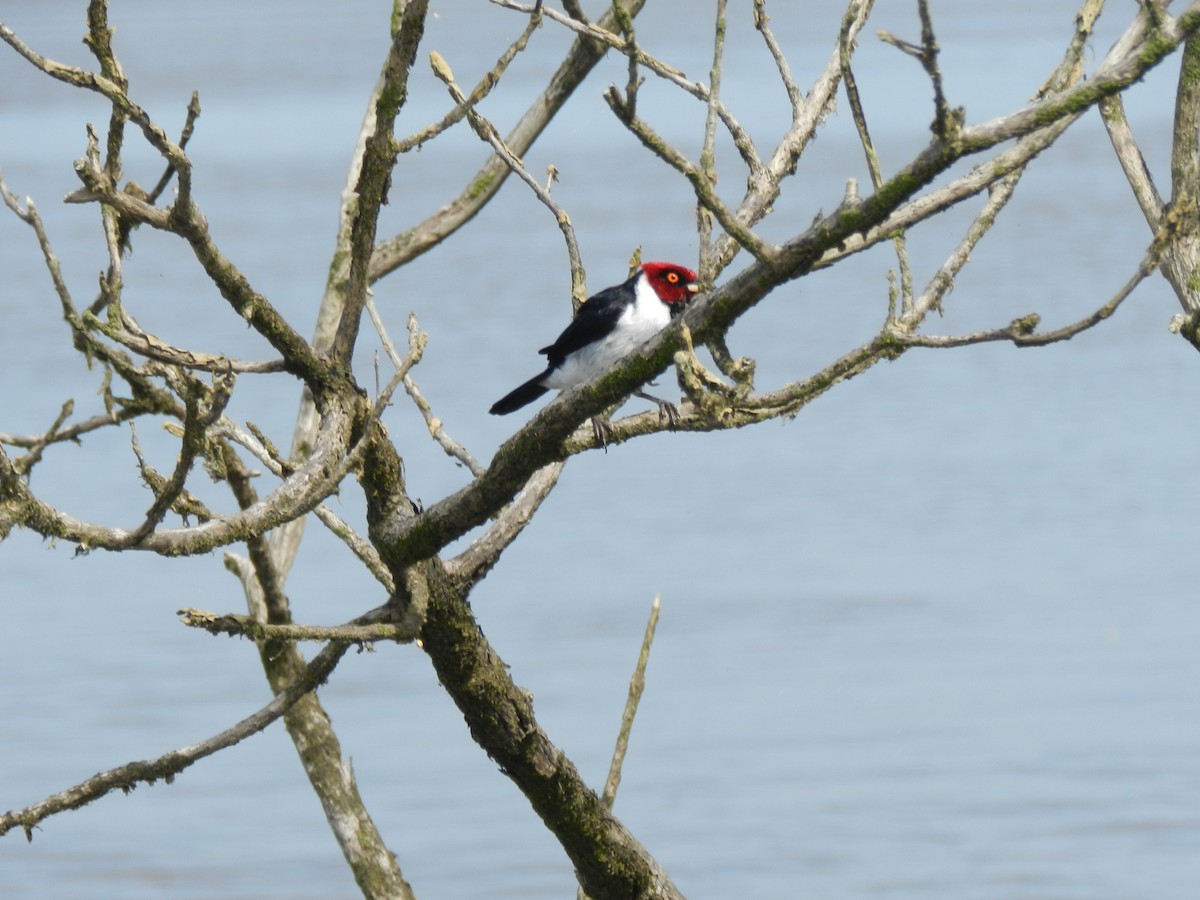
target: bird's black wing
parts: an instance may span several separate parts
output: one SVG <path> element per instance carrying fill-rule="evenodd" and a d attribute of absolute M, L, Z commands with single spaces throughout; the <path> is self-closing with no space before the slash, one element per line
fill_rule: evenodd
<path fill-rule="evenodd" d="M 549 367 L 558 367 L 568 355 L 607 335 L 612 329 L 633 298 L 636 276 L 622 284 L 602 290 L 585 301 L 576 315 L 552 345 L 543 348 L 538 351 L 547 356 Z"/>

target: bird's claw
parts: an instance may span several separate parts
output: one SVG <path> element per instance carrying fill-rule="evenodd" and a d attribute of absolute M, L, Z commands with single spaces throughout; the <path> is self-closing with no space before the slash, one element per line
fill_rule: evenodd
<path fill-rule="evenodd" d="M 594 416 L 591 420 L 595 440 L 604 451 L 607 452 L 608 441 L 612 434 L 612 426 L 610 422 L 598 416 Z"/>
<path fill-rule="evenodd" d="M 637 391 L 634 395 L 657 404 L 660 423 L 665 419 L 668 423 L 668 427 L 673 430 L 678 426 L 680 416 L 678 408 L 673 404 L 642 391 Z"/>

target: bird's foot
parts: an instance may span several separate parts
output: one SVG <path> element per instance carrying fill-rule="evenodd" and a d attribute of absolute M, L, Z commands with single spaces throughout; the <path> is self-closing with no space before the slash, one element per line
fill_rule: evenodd
<path fill-rule="evenodd" d="M 610 422 L 598 416 L 594 416 L 591 420 L 594 438 L 604 451 L 607 452 L 608 441 L 612 434 L 612 426 Z"/>
<path fill-rule="evenodd" d="M 665 401 L 641 391 L 637 391 L 634 395 L 652 402 L 656 404 L 658 408 L 660 422 L 666 420 L 669 428 L 673 430 L 677 427 L 680 416 L 678 408 L 672 403 Z"/>

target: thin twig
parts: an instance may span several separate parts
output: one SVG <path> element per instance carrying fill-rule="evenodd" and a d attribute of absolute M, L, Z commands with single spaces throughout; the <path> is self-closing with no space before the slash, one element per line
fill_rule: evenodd
<path fill-rule="evenodd" d="M 446 561 L 445 566 L 448 573 L 460 584 L 469 585 L 482 580 L 495 564 L 504 550 L 519 536 L 556 484 L 565 464 L 561 459 L 551 463 L 534 473 L 511 502 L 502 508 L 492 524 L 482 536 L 474 541 L 460 554 Z"/>
<path fill-rule="evenodd" d="M 372 256 L 370 278 L 374 282 L 437 245 L 466 224 L 496 195 L 512 171 L 495 153 L 489 153 L 488 158 L 457 196 L 440 205 L 436 212 L 416 225 L 380 242 Z M 518 159 L 525 153 L 604 55 L 607 46 L 590 37 L 581 36 L 570 48 L 543 91 L 535 98 L 505 138 L 505 143 Z M 633 17 L 642 9 L 645 0 L 625 0 L 623 6 Z M 611 8 L 598 22 L 600 29 L 612 29 L 614 18 Z M 532 14 L 533 7 L 524 10 Z"/>
<path fill-rule="evenodd" d="M 839 44 L 842 78 L 851 112 L 865 156 L 873 188 L 877 191 L 882 187 L 884 180 L 877 151 L 871 138 L 855 77 L 851 67 L 852 45 L 850 35 L 853 19 L 847 15 L 843 20 L 839 36 Z M 906 242 L 905 233 L 900 230 L 893 238 L 900 275 L 900 287 L 901 307 L 904 314 L 911 312 L 913 301 L 913 283 Z"/>
<path fill-rule="evenodd" d="M 1019 347 L 1036 347 L 1071 339 L 1112 316 L 1138 285 L 1157 269 L 1167 244 L 1165 235 L 1160 235 L 1151 245 L 1135 272 L 1113 296 L 1088 316 L 1052 331 L 1039 333 L 1034 330 L 1041 320 L 1035 313 L 1015 320 L 1004 328 L 951 336 L 907 335 L 897 336 L 897 340 L 906 346 L 948 348 L 988 342 L 1008 341 Z"/>
<path fill-rule="evenodd" d="M 48 430 L 29 445 L 29 452 L 13 461 L 14 470 L 23 475 L 28 475 L 32 469 L 41 459 L 45 447 L 61 439 L 60 435 L 63 425 L 73 412 L 74 406 L 74 400 L 67 400 L 62 405 L 58 414 Z M 0 442 L 16 445 L 14 440 L 4 440 L 4 436 L 0 436 Z"/>
<path fill-rule="evenodd" d="M 380 641 L 411 643 L 419 636 L 419 624 L 410 622 L 400 623 L 384 621 L 333 626 L 263 623 L 252 616 L 233 614 L 220 614 L 192 608 L 184 608 L 177 611 L 183 625 L 207 631 L 211 634 L 243 637 L 256 641 L 281 640 L 291 642 L 309 642 L 345 641 L 358 644 Z"/>
<path fill-rule="evenodd" d="M 128 236 L 132 223 L 122 218 L 114 208 L 106 204 L 100 204 L 100 210 L 102 227 L 109 256 L 109 264 L 100 281 L 99 297 L 95 303 L 103 306 L 120 303 L 124 284 L 123 265 L 123 238 Z M 112 178 L 119 177 L 119 138 L 114 140 L 113 135 L 118 123 L 123 124 L 123 118 L 114 107 L 113 118 L 109 134 L 109 156 L 104 166 Z M 96 136 L 90 124 L 87 128 L 89 149 L 88 153 L 90 158 L 95 150 Z M 93 2 L 93 7 L 101 4 Z"/>
<path fill-rule="evenodd" d="M 701 153 L 699 157 L 699 168 L 702 175 L 707 178 L 715 194 L 717 175 L 715 160 L 715 142 L 717 114 L 726 29 L 726 0 L 718 0 L 715 14 L 713 59 L 710 71 L 709 94 Z M 709 262 L 712 248 L 711 227 L 711 216 L 702 204 L 697 209 L 700 242 L 701 283 L 712 284 L 717 274 Z"/>
<path fill-rule="evenodd" d="M 158 529 L 131 545 L 133 531 L 84 521 L 63 513 L 34 495 L 15 472 L 7 456 L 0 446 L 0 495 L 21 509 L 20 524 L 42 535 L 75 543 L 85 548 L 138 549 L 172 556 L 205 553 L 234 542 L 245 540 L 247 535 L 260 534 L 303 515 L 336 490 L 348 467 L 359 462 L 347 450 L 351 422 L 348 410 L 334 403 L 326 412 L 322 440 L 314 447 L 312 456 L 296 469 L 283 484 L 261 501 L 242 511 L 191 527 Z"/>
<path fill-rule="evenodd" d="M 138 355 L 182 368 L 221 373 L 279 373 L 287 370 L 286 362 L 282 359 L 258 361 L 244 361 L 221 355 L 214 355 L 170 345 L 155 336 L 144 331 L 139 325 L 121 306 L 115 318 L 120 322 L 100 320 L 90 309 L 84 313 L 83 321 Z"/>
<path fill-rule="evenodd" d="M 939 47 L 936 40 L 928 0 L 918 0 L 918 11 L 921 22 L 923 54 L 922 59 L 933 87 L 935 100 L 935 131 L 944 141 L 952 140 L 954 125 L 953 113 L 946 99 L 941 71 L 938 62 Z"/>
<path fill-rule="evenodd" d="M 90 154 L 75 162 L 76 173 L 94 198 L 104 204 L 114 207 L 125 217 L 180 236 L 186 241 L 206 274 L 234 310 L 287 360 L 289 370 L 304 378 L 310 388 L 318 392 L 328 389 L 331 381 L 336 381 L 335 369 L 302 338 L 266 297 L 256 291 L 244 275 L 221 251 L 212 238 L 207 221 L 196 205 L 180 190 L 172 207 L 164 210 L 149 204 L 141 193 L 120 190 Z M 172 157 L 182 184 L 184 168 Z"/>
<path fill-rule="evenodd" d="M 195 124 L 201 112 L 198 91 L 193 91 L 191 98 L 186 109 L 187 113 L 178 144 L 182 151 L 186 148 L 194 132 Z M 176 171 L 174 166 L 169 163 L 158 181 L 148 194 L 148 203 L 156 203 L 169 184 Z"/>
<path fill-rule="evenodd" d="M 538 0 L 523 32 L 501 56 L 491 70 L 484 75 L 468 95 L 439 121 L 406 138 L 396 142 L 396 151 L 401 154 L 420 147 L 464 118 L 468 110 L 477 106 L 495 87 L 513 59 L 524 50 L 533 32 L 542 25 L 542 0 Z"/>
<path fill-rule="evenodd" d="M 190 199 L 190 182 L 191 162 L 183 152 L 149 116 L 145 111 L 128 97 L 123 85 L 105 76 L 54 61 L 35 52 L 6 25 L 0 22 L 0 38 L 35 68 L 54 79 L 87 90 L 99 93 L 111 102 L 115 110 L 139 127 L 150 144 L 173 164 L 180 177 L 180 195 Z"/>
<path fill-rule="evenodd" d="M 987 201 L 969 226 L 966 233 L 947 261 L 932 277 L 919 297 L 912 299 L 911 286 L 905 300 L 905 307 L 898 324 L 900 328 L 911 332 L 921 323 L 931 310 L 940 310 L 945 296 L 951 288 L 957 275 L 969 260 L 974 247 L 991 228 L 1000 212 L 1009 202 L 1024 171 L 1019 169 L 997 182 L 989 192 Z"/>
<path fill-rule="evenodd" d="M 143 480 L 157 498 L 166 495 L 170 488 L 168 480 L 153 468 L 145 458 L 137 434 L 135 424 L 130 421 L 130 438 L 132 451 L 137 461 L 139 470 Z M 208 521 L 218 517 L 205 504 L 184 488 L 175 489 L 175 497 L 171 500 L 169 509 L 183 517 L 186 523 L 188 516 L 195 515 L 200 522 Z"/>
<path fill-rule="evenodd" d="M 468 109 L 466 113 L 469 123 L 482 140 L 490 144 L 497 155 L 511 171 L 529 186 L 539 201 L 551 211 L 565 241 L 572 278 L 572 297 L 578 307 L 586 298 L 586 280 L 581 257 L 573 226 L 569 217 L 553 198 L 547 188 L 542 186 L 526 169 L 523 163 L 507 145 L 493 124 L 474 109 Z M 435 52 L 430 55 L 434 73 L 446 86 L 452 97 L 460 104 L 465 100 L 461 90 L 455 82 L 452 70 L 441 55 Z"/>
<path fill-rule="evenodd" d="M 1119 162 L 1148 225 L 1155 230 L 1158 226 L 1165 202 L 1155 186 L 1152 175 L 1133 134 L 1125 114 L 1123 100 L 1119 95 L 1104 99 L 1099 105 L 1101 116 Z"/>
<path fill-rule="evenodd" d="M 601 800 L 608 809 L 612 809 L 621 779 L 621 774 L 634 719 L 645 687 L 645 672 L 659 617 L 661 598 L 656 595 L 652 604 L 637 662 L 631 679 L 626 703 L 609 771 L 602 793 Z"/>
<path fill-rule="evenodd" d="M 612 85 L 603 95 L 618 118 L 645 146 L 687 178 L 693 189 L 701 206 L 712 213 L 727 233 L 760 262 L 770 266 L 778 249 L 767 243 L 739 219 L 740 211 L 731 210 L 719 197 L 704 172 L 677 149 L 668 143 L 628 107 L 618 91 Z"/>
<path fill-rule="evenodd" d="M 608 774 L 600 799 L 605 808 L 611 811 L 620 782 L 623 764 L 634 719 L 645 684 L 644 674 L 659 615 L 660 597 L 656 595 L 653 601 L 638 659 L 630 684 L 626 704 L 623 711 L 622 720 Z M 587 900 L 588 896 L 580 885 L 577 891 L 577 900 Z"/>
<path fill-rule="evenodd" d="M 614 2 L 611 7 L 618 23 L 621 34 L 624 38 L 621 49 L 627 58 L 627 77 L 625 99 L 631 109 L 636 109 L 638 91 L 642 81 L 639 75 L 638 60 L 639 50 L 632 18 L 618 2 Z"/>
<path fill-rule="evenodd" d="M 692 81 L 681 71 L 645 52 L 639 45 L 601 25 L 594 25 L 562 14 L 551 8 L 545 8 L 545 17 L 582 35 L 598 41 L 630 57 L 631 73 L 637 70 L 633 67 L 643 67 L 705 103 L 709 103 L 709 89 L 701 83 Z M 716 107 L 717 113 L 747 165 L 755 172 L 762 170 L 762 163 L 749 134 L 723 103 L 717 102 Z M 496 5 L 531 15 L 534 8 L 511 0 L 490 0 Z M 639 82 L 632 76 L 626 87 L 627 94 L 630 85 L 634 85 L 634 105 L 636 109 L 636 86 Z"/>
<path fill-rule="evenodd" d="M 753 14 L 755 27 L 761 34 L 776 67 L 792 108 L 794 117 L 798 114 L 804 103 L 804 97 L 796 82 L 787 59 L 769 25 L 769 18 L 767 14 L 765 0 L 754 0 Z"/>
<path fill-rule="evenodd" d="M 195 379 L 188 378 L 188 390 L 185 396 L 186 411 L 183 433 L 175 468 L 171 476 L 158 492 L 141 525 L 126 537 L 127 546 L 136 546 L 153 532 L 183 493 L 187 479 L 197 459 L 204 455 L 207 430 L 221 415 L 232 394 L 233 376 L 216 376 L 212 389 L 208 389 Z"/>
<path fill-rule="evenodd" d="M 407 325 L 410 337 L 410 354 L 406 360 L 400 357 L 373 300 L 369 298 L 367 306 L 368 313 L 389 359 L 400 376 L 406 392 L 420 411 L 433 438 L 447 454 L 468 468 L 475 477 L 482 475 L 485 469 L 470 453 L 465 447 L 449 436 L 441 419 L 435 416 L 430 405 L 409 373 L 415 362 L 414 355 L 418 358 L 427 341 L 427 335 L 420 331 L 414 314 L 410 314 Z"/>
<path fill-rule="evenodd" d="M 63 276 L 60 262 L 55 254 L 44 225 L 32 198 L 26 196 L 24 209 L 0 176 L 0 193 L 7 207 L 22 221 L 32 228 L 37 239 L 43 258 L 44 263 L 50 276 L 61 306 L 68 321 L 78 320 L 74 303 L 69 289 Z"/>
<path fill-rule="evenodd" d="M 358 557 L 390 594 L 395 588 L 391 574 L 383 563 L 374 547 L 326 504 L 320 503 L 313 510 L 314 515 Z M 223 415 L 214 426 L 214 432 L 222 437 L 242 446 L 263 463 L 277 477 L 286 478 L 295 468 L 282 459 L 277 450 L 256 436 L 252 436 Z"/>
<path fill-rule="evenodd" d="M 886 31 L 880 31 L 879 38 L 919 61 L 931 81 L 934 93 L 935 114 L 933 131 L 941 141 L 952 145 L 961 126 L 962 110 L 951 110 L 945 96 L 941 71 L 937 61 L 939 49 L 934 32 L 927 0 L 918 0 L 918 11 L 921 22 L 921 44 L 917 45 L 898 38 Z"/>
<path fill-rule="evenodd" d="M 70 425 L 64 425 L 54 432 L 34 435 L 17 435 L 0 432 L 0 444 L 29 449 L 48 446 L 69 441 L 77 443 L 82 436 L 96 430 L 116 425 L 141 415 L 148 414 L 150 410 L 124 407 L 109 414 L 97 415 Z"/>
<path fill-rule="evenodd" d="M 305 667 L 302 674 L 261 709 L 227 729 L 199 743 L 175 749 L 153 760 L 133 762 L 98 774 L 73 787 L 45 798 L 30 806 L 0 815 L 0 836 L 17 827 L 22 828 L 28 840 L 32 840 L 33 831 L 41 821 L 54 814 L 81 807 L 115 790 L 128 793 L 140 783 L 152 784 L 161 779 L 170 785 L 178 773 L 199 760 L 233 745 L 265 728 L 285 713 L 301 698 L 326 680 L 350 645 L 345 642 L 332 642 L 323 649 Z"/>
<path fill-rule="evenodd" d="M 487 469 L 461 444 L 446 432 L 443 420 L 435 416 L 429 403 L 414 380 L 409 376 L 404 376 L 403 383 L 405 390 L 424 419 L 431 436 L 448 456 L 460 463 L 469 470 L 474 477 L 481 477 Z"/>
<path fill-rule="evenodd" d="M 767 160 L 753 165 L 743 152 L 748 168 L 747 189 L 737 208 L 737 219 L 751 227 L 768 213 L 779 196 L 784 180 L 795 172 L 800 157 L 814 137 L 819 126 L 833 109 L 841 76 L 840 53 L 841 40 L 835 44 L 822 72 L 806 96 L 789 90 L 789 98 L 793 100 L 791 125 Z M 874 0 L 849 0 L 844 20 L 848 43 L 852 46 L 870 14 Z M 731 262 L 742 245 L 728 233 L 717 242 L 712 255 L 714 271 L 719 273 Z"/>

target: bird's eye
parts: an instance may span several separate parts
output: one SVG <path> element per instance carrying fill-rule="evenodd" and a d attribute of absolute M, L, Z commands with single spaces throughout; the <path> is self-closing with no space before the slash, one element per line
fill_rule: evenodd
<path fill-rule="evenodd" d="M 670 272 L 666 274 L 666 279 L 669 283 L 674 284 L 678 283 L 679 279 L 679 275 L 674 272 Z"/>

